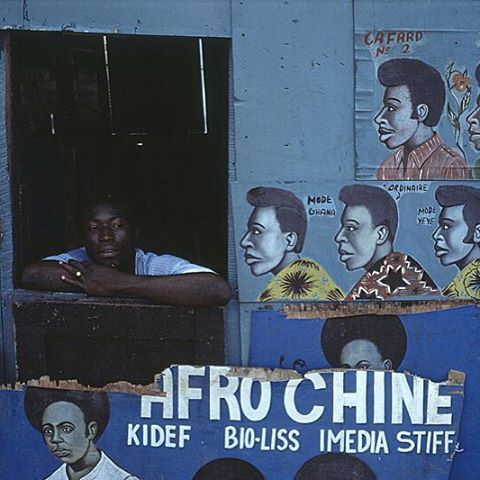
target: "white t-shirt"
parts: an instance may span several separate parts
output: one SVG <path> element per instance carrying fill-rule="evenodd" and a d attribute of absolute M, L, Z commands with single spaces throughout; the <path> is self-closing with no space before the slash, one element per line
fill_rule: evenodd
<path fill-rule="evenodd" d="M 189 273 L 215 273 L 211 269 L 191 263 L 188 261 L 172 255 L 159 255 L 136 248 L 135 251 L 135 275 L 141 275 L 160 276 L 184 274 Z M 64 253 L 47 257 L 42 260 L 65 261 L 74 260 L 84 262 L 92 262 L 84 246 Z"/>
<path fill-rule="evenodd" d="M 122 469 L 113 462 L 105 453 L 101 452 L 101 457 L 99 463 L 95 466 L 93 470 L 83 477 L 82 480 L 139 480 L 138 478 Z M 67 468 L 67 464 L 65 463 L 44 480 L 69 480 L 66 472 Z"/>

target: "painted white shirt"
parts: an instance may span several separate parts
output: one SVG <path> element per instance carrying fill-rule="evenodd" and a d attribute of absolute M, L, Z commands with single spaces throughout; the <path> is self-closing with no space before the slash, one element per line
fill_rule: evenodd
<path fill-rule="evenodd" d="M 136 248 L 135 251 L 135 275 L 157 276 L 174 275 L 190 273 L 215 273 L 211 269 L 191 263 L 188 261 L 172 255 L 159 255 Z M 43 260 L 63 261 L 66 262 L 73 260 L 85 262 L 92 262 L 84 246 L 77 249 L 44 258 Z"/>
<path fill-rule="evenodd" d="M 113 462 L 105 453 L 101 452 L 101 457 L 99 462 L 94 469 L 82 478 L 82 480 L 139 480 L 138 478 L 122 469 Z M 68 465 L 64 464 L 44 480 L 69 480 L 66 470 Z"/>

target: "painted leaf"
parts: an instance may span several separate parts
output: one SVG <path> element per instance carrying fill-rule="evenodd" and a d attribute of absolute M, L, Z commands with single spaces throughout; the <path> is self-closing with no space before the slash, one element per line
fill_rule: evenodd
<path fill-rule="evenodd" d="M 447 82 L 449 78 L 454 65 L 454 62 L 451 62 L 446 68 L 445 73 L 445 77 L 447 80 Z"/>
<path fill-rule="evenodd" d="M 447 106 L 447 111 L 449 120 L 452 127 L 456 128 L 456 124 L 458 124 L 458 121 L 457 116 L 453 110 L 452 109 L 449 102 L 449 104 Z"/>
<path fill-rule="evenodd" d="M 466 111 L 470 102 L 471 96 L 471 89 L 468 89 L 463 97 L 461 101 L 460 108 L 460 114 L 461 114 Z"/>

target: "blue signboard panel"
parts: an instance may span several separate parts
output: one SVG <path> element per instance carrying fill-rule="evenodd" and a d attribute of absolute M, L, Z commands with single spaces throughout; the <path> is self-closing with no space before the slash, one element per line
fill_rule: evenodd
<path fill-rule="evenodd" d="M 463 401 L 463 384 L 450 380 L 438 383 L 403 373 L 363 371 L 311 371 L 302 376 L 295 372 L 282 370 L 179 366 L 166 370 L 160 380 L 161 394 L 141 395 L 28 387 L 22 391 L 1 391 L 0 408 L 11 413 L 0 418 L 0 428 L 2 479 L 35 478 L 63 479 L 75 472 L 82 472 L 78 478 L 168 480 L 205 479 L 293 479 L 340 478 L 402 480 L 406 478 L 440 480 L 447 479 L 456 446 Z"/>
<path fill-rule="evenodd" d="M 465 404 L 460 435 L 460 454 L 456 454 L 451 479 L 471 478 L 471 470 L 480 460 L 480 454 L 476 445 L 480 423 L 478 414 L 480 375 L 480 357 L 478 350 L 480 335 L 480 308 L 472 306 L 442 311 L 412 314 L 386 315 L 361 315 L 326 319 L 312 313 L 308 319 L 291 319 L 277 311 L 258 311 L 252 313 L 251 355 L 250 365 L 266 365 L 272 367 L 295 368 L 300 371 L 329 367 L 340 368 L 357 368 L 390 369 L 409 372 L 436 380 L 442 379 L 450 369 L 457 369 L 466 373 Z"/>

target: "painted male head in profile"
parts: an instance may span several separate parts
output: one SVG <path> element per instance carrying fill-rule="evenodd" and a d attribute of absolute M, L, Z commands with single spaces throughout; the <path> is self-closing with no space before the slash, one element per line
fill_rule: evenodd
<path fill-rule="evenodd" d="M 377 480 L 376 475 L 368 465 L 357 457 L 343 453 L 324 453 L 314 457 L 305 462 L 296 474 L 293 480 Z"/>
<path fill-rule="evenodd" d="M 340 229 L 334 238 L 337 243 L 340 260 L 350 270 L 364 269 L 365 273 L 346 296 L 344 300 L 371 299 L 383 300 L 397 296 L 414 297 L 424 295 L 439 295 L 436 285 L 420 264 L 411 256 L 402 252 L 394 252 L 394 242 L 398 224 L 398 212 L 396 203 L 386 190 L 376 186 L 361 184 L 343 186 L 338 197 L 345 205 L 342 213 Z"/>
<path fill-rule="evenodd" d="M 321 341 L 322 349 L 327 360 L 333 368 L 369 369 L 378 370 L 396 370 L 403 360 L 407 346 L 407 336 L 403 324 L 397 315 L 360 315 L 356 316 L 331 318 L 326 320 L 321 334 Z"/>
<path fill-rule="evenodd" d="M 139 480 L 119 467 L 103 452 L 98 449 L 96 444 L 103 433 L 109 421 L 110 411 L 109 399 L 105 392 L 82 391 L 28 387 L 25 394 L 24 407 L 26 417 L 33 427 L 40 432 L 47 447 L 50 451 L 63 465 L 50 475 L 45 480 L 80 479 L 85 477 L 94 478 L 112 478 L 124 480 Z"/>
<path fill-rule="evenodd" d="M 392 197 L 384 189 L 374 186 L 357 184 L 342 187 L 339 194 L 339 198 L 345 205 L 341 218 L 341 226 L 334 239 L 338 244 L 338 251 L 341 261 L 349 271 L 363 268 L 368 271 L 373 265 L 393 251 L 393 244 L 396 233 L 398 221 L 398 213 L 396 204 Z"/>
<path fill-rule="evenodd" d="M 436 200 L 442 208 L 439 215 L 438 226 L 433 235 L 435 255 L 443 266 L 455 265 L 459 271 L 455 278 L 445 288 L 443 293 L 448 296 L 460 298 L 480 299 L 480 189 L 474 187 L 461 185 L 445 185 L 437 188 L 435 195 Z"/>
<path fill-rule="evenodd" d="M 299 258 L 299 255 L 303 248 L 307 227 L 307 220 L 305 208 L 302 202 L 291 192 L 283 189 L 271 187 L 256 187 L 249 191 L 246 198 L 249 204 L 254 207 L 247 224 L 247 231 L 240 241 L 240 245 L 244 250 L 244 256 L 245 262 L 254 276 L 259 276 L 269 273 L 276 274 L 289 264 Z"/>
<path fill-rule="evenodd" d="M 246 197 L 249 204 L 254 207 L 248 221 L 248 228 L 239 244 L 243 248 L 245 262 L 253 275 L 257 277 L 270 273 L 274 276 L 257 298 L 258 301 L 297 300 L 342 300 L 344 295 L 323 267 L 312 258 L 299 257 L 304 245 L 307 228 L 307 217 L 304 203 L 291 192 L 280 188 L 262 186 L 249 190 Z"/>
<path fill-rule="evenodd" d="M 378 180 L 400 179 L 468 178 L 469 171 L 463 157 L 443 143 L 434 129 L 440 121 L 445 101 L 445 85 L 440 73 L 432 66 L 418 59 L 398 58 L 386 61 L 380 66 L 377 73 L 378 80 L 385 89 L 381 107 L 373 120 L 377 129 L 379 140 L 390 150 L 395 152 L 380 165 L 376 175 Z"/>

